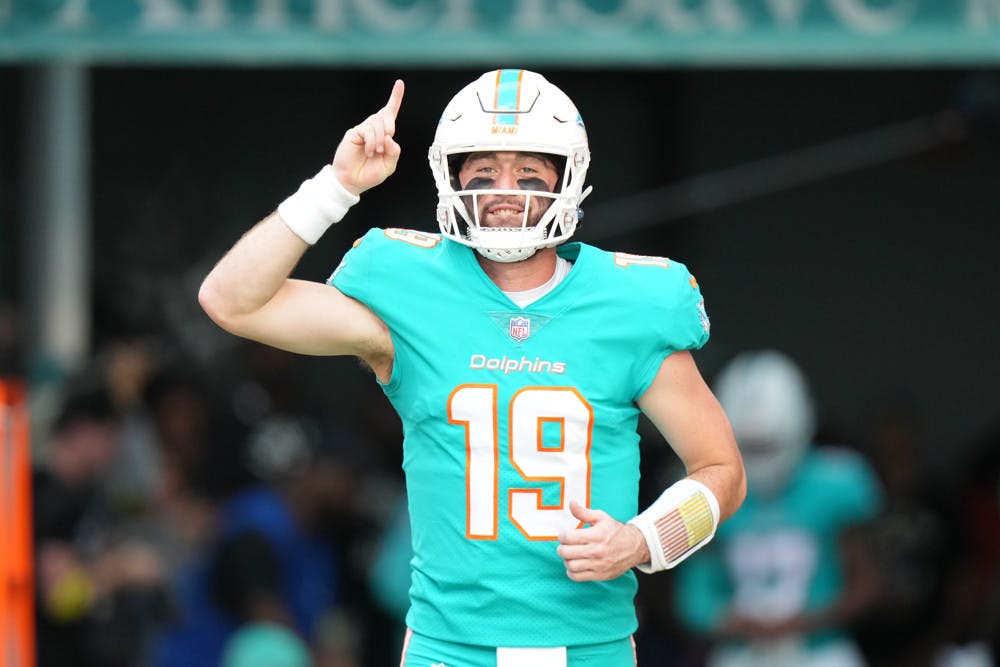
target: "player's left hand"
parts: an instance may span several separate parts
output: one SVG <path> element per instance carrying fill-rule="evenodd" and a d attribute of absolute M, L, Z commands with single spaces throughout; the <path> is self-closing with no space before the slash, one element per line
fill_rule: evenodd
<path fill-rule="evenodd" d="M 560 532 L 557 553 L 564 560 L 568 577 L 575 581 L 602 581 L 616 578 L 633 567 L 649 560 L 649 553 L 642 533 L 634 526 L 620 522 L 603 511 L 587 508 L 574 500 L 570 500 L 570 509 L 573 516 L 590 526 Z"/>

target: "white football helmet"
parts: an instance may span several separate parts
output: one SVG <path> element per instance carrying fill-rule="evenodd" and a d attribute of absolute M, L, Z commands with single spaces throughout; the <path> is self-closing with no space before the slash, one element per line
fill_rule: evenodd
<path fill-rule="evenodd" d="M 741 353 L 729 362 L 718 376 L 715 388 L 717 397 L 728 416 L 743 457 L 750 490 L 773 496 L 784 488 L 810 445 L 816 429 L 816 413 L 805 376 L 795 363 L 782 353 L 766 350 Z"/>
<path fill-rule="evenodd" d="M 581 116 L 570 98 L 540 75 L 526 70 L 505 69 L 488 72 L 461 90 L 445 108 L 429 151 L 429 161 L 438 191 L 437 221 L 443 236 L 475 249 L 486 258 L 501 262 L 514 262 L 526 259 L 542 248 L 555 246 L 569 239 L 575 231 L 580 216 L 580 205 L 591 189 L 583 187 L 590 160 L 587 136 Z M 471 152 L 516 151 L 546 154 L 563 170 L 555 193 L 522 190 L 478 189 L 462 190 L 457 175 L 465 156 Z M 495 228 L 481 226 L 478 214 L 478 197 L 485 194 L 527 196 L 520 226 Z M 527 226 L 530 197 L 552 200 L 536 226 Z"/>

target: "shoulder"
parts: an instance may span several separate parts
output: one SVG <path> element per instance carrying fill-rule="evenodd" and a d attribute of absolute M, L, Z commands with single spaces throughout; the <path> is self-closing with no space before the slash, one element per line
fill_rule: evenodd
<path fill-rule="evenodd" d="M 403 228 L 372 228 L 363 236 L 355 241 L 351 251 L 374 252 L 402 255 L 413 254 L 419 255 L 424 251 L 437 248 L 443 244 L 443 238 L 438 234 Z"/>
<path fill-rule="evenodd" d="M 395 275 L 409 265 L 416 263 L 433 263 L 446 245 L 440 235 L 403 228 L 372 228 L 363 237 L 357 238 L 327 281 L 343 289 L 356 289 L 357 281 L 368 281 L 383 276 Z"/>
<path fill-rule="evenodd" d="M 821 445 L 814 448 L 810 453 L 809 458 L 814 474 L 820 474 L 835 480 L 851 479 L 872 474 L 871 468 L 865 457 L 856 451 L 844 446 Z"/>
<path fill-rule="evenodd" d="M 701 348 L 707 342 L 711 326 L 699 285 L 684 263 L 665 257 L 602 250 L 583 244 L 570 244 L 575 246 L 560 253 L 572 260 L 571 253 L 575 253 L 581 269 L 592 274 L 589 279 L 593 299 L 599 301 L 602 308 L 612 307 L 619 321 L 635 323 L 637 317 L 644 323 L 636 331 L 651 333 L 658 347 L 671 351 Z"/>
<path fill-rule="evenodd" d="M 666 309 L 687 308 L 701 303 L 702 297 L 698 282 L 684 263 L 668 257 L 636 254 L 602 249 L 580 244 L 580 256 L 589 256 L 589 263 L 599 275 L 599 284 L 609 286 L 617 292 L 618 297 L 639 303 L 646 307 L 657 307 Z"/>
<path fill-rule="evenodd" d="M 881 486 L 873 469 L 866 458 L 858 452 L 847 447 L 824 445 L 812 449 L 806 457 L 807 485 L 817 494 L 824 488 L 823 495 L 829 498 L 840 497 L 861 509 L 876 507 L 881 499 Z"/>
<path fill-rule="evenodd" d="M 579 244 L 579 256 L 590 255 L 594 263 L 602 271 L 618 277 L 619 281 L 631 283 L 638 287 L 649 285 L 660 288 L 664 285 L 679 286 L 687 285 L 691 287 L 697 286 L 688 268 L 684 263 L 665 256 L 642 255 L 618 251 L 601 249 L 584 244 Z"/>

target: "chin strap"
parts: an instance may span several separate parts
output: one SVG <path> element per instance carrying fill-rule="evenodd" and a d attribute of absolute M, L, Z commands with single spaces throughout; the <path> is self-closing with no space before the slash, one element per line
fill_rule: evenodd
<path fill-rule="evenodd" d="M 531 257 L 537 252 L 537 248 L 505 249 L 500 249 L 476 247 L 476 251 L 485 258 L 500 263 L 513 263 L 525 260 Z"/>

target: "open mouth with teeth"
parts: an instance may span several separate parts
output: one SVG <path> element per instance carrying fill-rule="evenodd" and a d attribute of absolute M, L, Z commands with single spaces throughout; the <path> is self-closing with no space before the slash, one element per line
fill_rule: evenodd
<path fill-rule="evenodd" d="M 525 216 L 525 208 L 509 203 L 498 203 L 487 208 L 483 222 L 490 222 L 497 223 L 502 227 L 513 227 L 520 228 L 524 222 Z"/>

